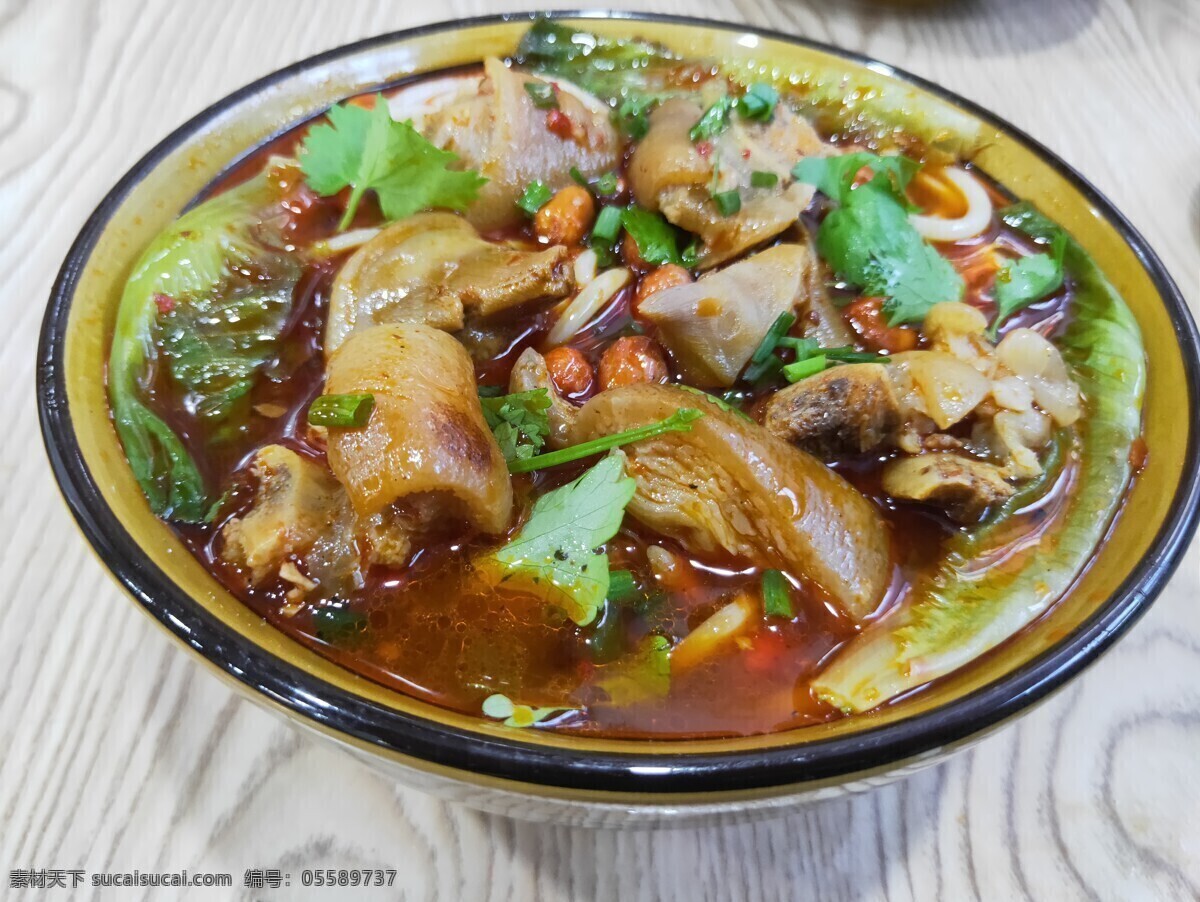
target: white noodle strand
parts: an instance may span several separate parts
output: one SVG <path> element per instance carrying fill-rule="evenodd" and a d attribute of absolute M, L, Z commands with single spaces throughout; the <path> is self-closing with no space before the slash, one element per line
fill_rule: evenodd
<path fill-rule="evenodd" d="M 960 168 L 946 168 L 943 175 L 962 192 L 967 204 L 967 212 L 960 218 L 946 218 L 915 214 L 910 214 L 909 219 L 916 230 L 926 239 L 946 242 L 959 241 L 977 236 L 987 229 L 992 220 L 993 206 L 987 191 L 972 174 Z"/>

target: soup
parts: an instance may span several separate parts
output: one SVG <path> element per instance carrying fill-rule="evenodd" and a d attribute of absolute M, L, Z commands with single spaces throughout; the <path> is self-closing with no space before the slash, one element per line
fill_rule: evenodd
<path fill-rule="evenodd" d="M 1063 596 L 1096 549 L 1132 477 L 1145 363 L 1131 315 L 1083 249 L 1061 228 L 970 164 L 897 128 L 845 115 L 786 82 L 747 81 L 713 61 L 687 60 L 639 40 L 614 42 L 539 21 L 508 58 L 353 97 L 252 152 L 152 243 L 129 278 L 115 327 L 107 382 L 115 426 L 148 502 L 223 584 L 274 626 L 352 671 L 424 701 L 515 726 L 633 738 L 748 735 L 796 728 L 893 704 L 1007 640 Z"/>

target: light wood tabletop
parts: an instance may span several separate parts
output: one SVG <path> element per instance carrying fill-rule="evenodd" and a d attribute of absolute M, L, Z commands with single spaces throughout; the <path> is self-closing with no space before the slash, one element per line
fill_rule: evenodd
<path fill-rule="evenodd" d="M 1155 607 L 1115 648 L 1049 703 L 950 762 L 879 790 L 755 823 L 657 831 L 604 831 L 537 825 L 477 813 L 389 784 L 355 761 L 300 733 L 231 692 L 156 629 L 116 587 L 87 549 L 58 494 L 41 447 L 34 404 L 34 360 L 38 329 L 54 274 L 81 224 L 109 187 L 156 141 L 209 103 L 275 68 L 351 40 L 422 23 L 502 10 L 493 0 L 448 0 L 442 3 L 294 0 L 0 0 L 0 425 L 0 897 L 51 897 L 9 887 L 11 869 L 176 870 L 230 872 L 234 888 L 193 890 L 190 898 L 297 898 L 301 868 L 383 867 L 398 871 L 388 899 L 735 900 L 1200 899 L 1200 559 L 1195 546 Z M 1195 309 L 1200 299 L 1200 11 L 1195 0 L 970 0 L 922 3 L 807 0 L 644 0 L 640 8 L 741 21 L 840 45 L 906 68 L 988 107 L 1048 144 L 1109 196 L 1161 255 Z M 290 890 L 242 888 L 246 868 L 281 869 L 294 875 Z M 350 891 L 313 890 L 312 899 L 359 898 Z M 137 899 L 142 891 L 106 890 L 102 898 Z"/>

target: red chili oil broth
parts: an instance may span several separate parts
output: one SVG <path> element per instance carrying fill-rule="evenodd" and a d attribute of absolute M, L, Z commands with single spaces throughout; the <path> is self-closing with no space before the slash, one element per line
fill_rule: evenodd
<path fill-rule="evenodd" d="M 597 659 L 593 641 L 598 628 L 576 626 L 542 600 L 486 585 L 471 569 L 472 557 L 498 546 L 500 539 L 464 532 L 426 543 L 404 570 L 372 567 L 362 588 L 347 598 L 289 607 L 283 580 L 256 586 L 220 557 L 220 528 L 248 509 L 254 494 L 247 461 L 264 444 L 280 443 L 324 464 L 325 445 L 305 424 L 307 406 L 324 384 L 322 337 L 332 281 L 349 253 L 309 265 L 296 289 L 295 311 L 278 356 L 245 399 L 247 413 L 219 435 L 185 415 L 162 366 L 149 389 L 149 403 L 184 438 L 210 485 L 230 493 L 215 523 L 204 526 L 173 525 L 197 557 L 241 600 L 281 631 L 349 670 L 416 698 L 469 714 L 478 714 L 484 697 L 499 691 L 526 705 L 587 707 L 586 715 L 568 714 L 551 721 L 556 729 L 631 738 L 753 735 L 828 721 L 843 715 L 812 696 L 807 684 L 823 663 L 864 627 L 843 616 L 817 586 L 791 592 L 795 618 L 765 617 L 727 652 L 671 678 L 669 695 L 621 707 L 606 704 L 600 683 L 619 663 Z M 631 569 L 645 584 L 653 584 L 645 549 L 656 544 L 675 555 L 687 590 L 664 594 L 653 606 L 622 611 L 616 633 L 621 651 L 628 656 L 649 635 L 680 638 L 742 590 L 758 595 L 762 572 L 726 555 L 699 556 L 629 520 L 608 547 L 612 569 Z M 902 600 L 916 579 L 940 560 L 946 539 L 959 528 L 932 508 L 889 501 L 878 486 L 885 455 L 838 461 L 833 468 L 878 504 L 891 530 L 893 575 L 888 593 L 869 623 Z M 480 385 L 506 385 L 512 365 L 525 347 L 540 347 L 553 319 L 551 304 L 468 325 L 462 338 L 492 351 L 475 359 Z M 940 249 L 967 278 L 967 301 L 991 315 L 990 278 L 970 276 L 980 256 L 993 246 L 1006 257 L 1038 250 L 1030 240 L 996 221 L 987 235 Z M 571 342 L 595 366 L 608 343 L 621 334 L 656 332 L 635 310 L 636 283 L 621 291 Z M 295 244 L 305 244 L 333 235 L 346 197 L 320 198 L 301 192 L 290 207 Z M 272 154 L 294 155 L 311 122 L 303 124 L 260 147 L 212 184 L 208 196 L 228 189 L 259 172 Z M 1070 466 L 1044 502 L 1013 521 L 1014 533 L 1042 534 L 1054 527 L 1072 480 Z M 1057 295 L 1025 309 L 1008 322 L 1053 334 L 1061 327 L 1070 296 L 1070 283 Z M 570 481 L 594 460 L 513 478 L 520 509 L 527 510 L 533 496 Z M 331 603 L 355 615 L 357 628 L 333 642 L 322 639 L 313 614 Z M 353 227 L 378 225 L 382 217 L 370 195 L 361 205 Z M 491 236 L 495 239 L 535 240 L 527 227 Z M 1000 187 L 988 185 L 998 205 L 1007 201 Z M 815 231 L 817 218 L 805 216 L 805 227 Z M 743 406 L 752 411 L 760 389 Z"/>

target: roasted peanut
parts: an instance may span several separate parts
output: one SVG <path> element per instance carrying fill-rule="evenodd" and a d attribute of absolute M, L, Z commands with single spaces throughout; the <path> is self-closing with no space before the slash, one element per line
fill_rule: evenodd
<path fill-rule="evenodd" d="M 599 381 L 602 388 L 607 389 L 640 383 L 659 383 L 668 381 L 670 373 L 665 357 L 656 342 L 645 336 L 630 336 L 617 339 L 604 352 L 599 363 Z"/>
<path fill-rule="evenodd" d="M 639 284 L 637 291 L 637 299 L 639 303 L 651 295 L 664 289 L 689 283 L 694 280 L 688 270 L 681 266 L 674 264 L 666 264 L 653 270 L 644 277 Z"/>
<path fill-rule="evenodd" d="M 546 353 L 545 361 L 554 385 L 561 394 L 575 396 L 586 393 L 591 386 L 593 379 L 593 368 L 581 352 L 577 349 L 563 346 L 555 348 Z"/>
<path fill-rule="evenodd" d="M 533 224 L 535 233 L 550 244 L 577 245 L 583 240 L 591 226 L 595 212 L 594 201 L 587 190 L 577 185 L 570 185 L 558 191 L 535 215 Z"/>

